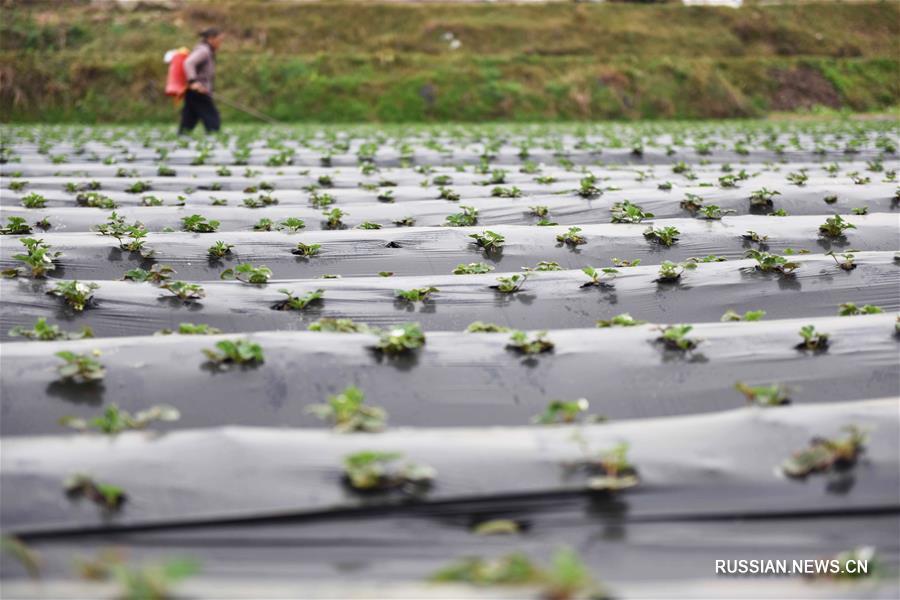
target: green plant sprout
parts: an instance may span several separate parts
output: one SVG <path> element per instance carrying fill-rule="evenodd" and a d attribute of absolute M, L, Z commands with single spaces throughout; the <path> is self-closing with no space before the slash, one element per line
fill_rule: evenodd
<path fill-rule="evenodd" d="M 108 210 L 117 208 L 118 204 L 113 199 L 98 192 L 91 191 L 93 192 L 85 192 L 77 194 L 76 198 L 76 202 L 79 206 L 104 209 Z"/>
<path fill-rule="evenodd" d="M 242 263 L 233 268 L 226 269 L 220 274 L 220 279 L 225 280 L 232 280 L 236 279 L 245 283 L 258 285 L 267 283 L 273 274 L 271 269 L 263 265 L 256 267 L 249 263 Z"/>
<path fill-rule="evenodd" d="M 522 288 L 529 277 L 528 273 L 523 273 L 521 274 L 514 274 L 509 276 L 496 278 L 497 284 L 490 287 L 503 294 L 510 294 L 521 291 Z"/>
<path fill-rule="evenodd" d="M 779 384 L 775 384 L 764 386 L 751 386 L 738 381 L 735 385 L 735 389 L 739 392 L 743 394 L 749 403 L 759 406 L 778 406 L 790 403 L 790 395 L 787 388 Z"/>
<path fill-rule="evenodd" d="M 228 255 L 232 254 L 233 244 L 229 244 L 223 241 L 216 241 L 213 245 L 209 247 L 207 252 L 210 257 L 215 258 L 223 258 Z"/>
<path fill-rule="evenodd" d="M 23 217 L 11 216 L 7 220 L 7 225 L 1 228 L 0 229 L 0 234 L 5 235 L 15 235 L 28 234 L 32 233 L 32 228 Z"/>
<path fill-rule="evenodd" d="M 678 239 L 680 233 L 678 229 L 672 226 L 668 226 L 660 228 L 655 228 L 652 225 L 643 232 L 644 238 L 670 248 Z"/>
<path fill-rule="evenodd" d="M 458 264 L 451 273 L 457 275 L 482 274 L 488 273 L 494 270 L 494 267 L 482 262 L 467 263 L 469 264 L 462 263 Z"/>
<path fill-rule="evenodd" d="M 782 195 L 779 191 L 768 189 L 764 187 L 751 192 L 749 199 L 751 207 L 767 208 L 772 207 L 774 203 L 773 198 L 777 195 Z"/>
<path fill-rule="evenodd" d="M 302 242 L 298 242 L 296 248 L 292 249 L 291 252 L 296 255 L 307 258 L 315 256 L 319 254 L 321 248 L 321 244 L 306 244 Z"/>
<path fill-rule="evenodd" d="M 456 227 L 472 226 L 477 225 L 479 210 L 471 206 L 460 205 L 461 213 L 457 213 L 446 216 L 446 225 Z"/>
<path fill-rule="evenodd" d="M 615 202 L 610 209 L 611 213 L 611 219 L 613 223 L 629 223 L 634 224 L 639 223 L 645 219 L 654 218 L 654 213 L 644 212 L 641 207 L 627 200 L 619 202 Z"/>
<path fill-rule="evenodd" d="M 590 199 L 598 197 L 602 194 L 602 190 L 597 185 L 597 178 L 593 175 L 588 175 L 580 180 L 579 187 L 576 193 L 583 198 Z"/>
<path fill-rule="evenodd" d="M 253 225 L 253 231 L 273 231 L 275 224 L 273 220 L 269 218 L 261 218 L 257 223 Z"/>
<path fill-rule="evenodd" d="M 393 464 L 403 458 L 403 454 L 397 452 L 362 451 L 343 457 L 345 480 L 352 489 L 362 492 L 381 492 L 396 490 L 408 493 L 424 492 L 431 486 L 437 472 L 429 466 L 408 462 L 399 466 Z"/>
<path fill-rule="evenodd" d="M 565 232 L 557 235 L 556 238 L 557 242 L 573 247 L 580 245 L 586 244 L 587 242 L 586 238 L 579 233 L 583 230 L 577 226 L 572 226 Z"/>
<path fill-rule="evenodd" d="M 641 265 L 641 259 L 637 259 L 631 260 L 618 258 L 614 257 L 611 261 L 615 267 L 622 268 L 635 267 Z"/>
<path fill-rule="evenodd" d="M 252 342 L 246 339 L 237 339 L 235 340 L 223 340 L 216 343 L 214 349 L 203 349 L 203 352 L 207 357 L 211 364 L 218 366 L 233 364 L 240 365 L 257 365 L 264 362 L 263 350 L 260 345 Z"/>
<path fill-rule="evenodd" d="M 669 283 L 677 281 L 680 279 L 685 270 L 692 269 L 696 269 L 697 265 L 695 262 L 691 261 L 680 263 L 674 263 L 670 261 L 663 261 L 660 265 L 657 278 L 655 281 L 659 283 Z"/>
<path fill-rule="evenodd" d="M 192 302 L 204 298 L 206 294 L 202 286 L 198 284 L 190 283 L 184 281 L 177 280 L 173 281 L 168 281 L 160 285 L 160 288 L 169 292 L 179 299 L 184 302 Z"/>
<path fill-rule="evenodd" d="M 542 205 L 538 205 L 534 206 L 529 206 L 529 214 L 536 217 L 543 218 L 549 216 L 549 207 Z"/>
<path fill-rule="evenodd" d="M 846 221 L 839 215 L 835 215 L 835 216 L 827 218 L 825 222 L 818 228 L 819 234 L 825 237 L 834 238 L 843 237 L 846 230 L 852 229 L 856 229 L 856 226 Z"/>
<path fill-rule="evenodd" d="M 188 323 L 180 323 L 176 330 L 165 328 L 157 332 L 156 335 L 171 335 L 176 333 L 180 335 L 214 335 L 221 334 L 222 330 L 203 323 L 198 324 Z"/>
<path fill-rule="evenodd" d="M 512 330 L 508 327 L 496 324 L 479 321 L 475 321 L 467 326 L 465 331 L 468 333 L 506 333 Z"/>
<path fill-rule="evenodd" d="M 848 302 L 840 304 L 839 308 L 838 316 L 852 316 L 868 314 L 879 314 L 883 313 L 883 309 L 875 305 L 868 304 L 858 307 L 854 302 Z"/>
<path fill-rule="evenodd" d="M 851 251 L 845 252 L 838 255 L 833 250 L 826 253 L 824 255 L 832 257 L 839 268 L 846 271 L 850 271 L 856 268 L 858 266 L 855 262 L 855 254 Z M 843 260 L 838 260 L 839 255 Z"/>
<path fill-rule="evenodd" d="M 736 211 L 729 209 L 725 209 L 713 204 L 705 205 L 699 209 L 699 217 L 708 220 L 721 220 L 726 214 L 735 213 Z"/>
<path fill-rule="evenodd" d="M 160 564 L 153 564 L 137 566 L 128 566 L 118 552 L 101 552 L 98 558 L 90 560 L 78 560 L 78 568 L 82 577 L 91 581 L 104 581 L 113 579 L 119 584 L 121 591 L 120 597 L 132 600 L 160 600 L 175 597 L 172 588 L 179 582 L 196 573 L 200 567 L 195 561 L 186 559 L 172 559 Z"/>
<path fill-rule="evenodd" d="M 349 333 L 368 333 L 372 330 L 366 323 L 359 323 L 347 318 L 322 318 L 309 325 L 307 329 L 311 331 L 324 332 Z"/>
<path fill-rule="evenodd" d="M 803 170 L 801 170 L 796 172 L 792 172 L 787 175 L 787 181 L 792 184 L 799 186 L 804 186 L 809 178 L 808 174 Z"/>
<path fill-rule="evenodd" d="M 567 470 L 585 470 L 588 475 L 586 486 L 589 490 L 597 492 L 615 492 L 637 486 L 639 482 L 637 470 L 627 457 L 629 447 L 627 443 L 622 442 L 605 451 L 597 452 L 591 450 L 582 435 L 578 433 L 572 437 L 580 446 L 584 457 L 579 460 L 565 466 Z"/>
<path fill-rule="evenodd" d="M 798 349 L 807 351 L 820 352 L 825 351 L 828 347 L 830 343 L 829 334 L 816 331 L 814 325 L 808 325 L 801 327 L 798 334 L 804 340 L 795 347 Z"/>
<path fill-rule="evenodd" d="M 325 228 L 331 230 L 336 230 L 341 229 L 345 226 L 342 220 L 345 217 L 349 214 L 339 208 L 332 208 L 334 209 L 323 211 L 322 214 L 326 217 Z"/>
<path fill-rule="evenodd" d="M 481 247 L 486 252 L 493 252 L 501 249 L 505 241 L 505 237 L 500 234 L 489 230 L 486 230 L 481 233 L 474 233 L 467 236 L 475 240 L 476 246 Z"/>
<path fill-rule="evenodd" d="M 532 420 L 533 423 L 547 425 L 553 424 L 574 423 L 589 409 L 589 402 L 584 398 L 580 398 L 572 401 L 554 400 L 549 402 L 543 413 L 535 416 Z"/>
<path fill-rule="evenodd" d="M 181 219 L 183 231 L 199 233 L 211 233 L 217 231 L 220 224 L 220 222 L 216 220 L 207 220 L 207 218 L 198 214 L 194 214 Z"/>
<path fill-rule="evenodd" d="M 104 367 L 97 358 L 100 354 L 100 350 L 93 350 L 92 352 L 79 354 L 69 351 L 61 351 L 54 354 L 64 362 L 58 368 L 58 372 L 62 380 L 70 381 L 76 383 L 89 383 L 101 380 L 104 378 L 106 371 Z"/>
<path fill-rule="evenodd" d="M 580 287 L 601 286 L 606 285 L 606 281 L 613 279 L 619 274 L 618 269 L 606 267 L 598 269 L 589 266 L 582 268 L 582 272 L 590 279 Z"/>
<path fill-rule="evenodd" d="M 552 261 L 539 261 L 535 267 L 522 267 L 523 270 L 528 271 L 546 272 L 555 271 L 559 271 L 563 269 L 558 262 Z"/>
<path fill-rule="evenodd" d="M 421 347 L 425 344 L 425 336 L 418 323 L 405 323 L 379 332 L 379 337 L 378 341 L 374 347 L 376 351 L 386 354 L 393 355 L 404 354 Z"/>
<path fill-rule="evenodd" d="M 431 287 L 414 288 L 407 290 L 398 289 L 394 290 L 394 296 L 399 300 L 412 303 L 415 302 L 424 302 L 430 299 L 430 296 L 434 293 L 439 291 L 439 289 L 433 286 Z"/>
<path fill-rule="evenodd" d="M 180 413 L 176 408 L 166 405 L 160 405 L 154 406 L 149 409 L 132 414 L 119 408 L 117 404 L 112 404 L 104 410 L 101 416 L 85 419 L 69 416 L 61 418 L 59 424 L 80 431 L 87 431 L 94 429 L 105 434 L 115 434 L 128 430 L 137 430 L 144 429 L 153 422 L 170 422 L 177 421 L 180 417 Z"/>
<path fill-rule="evenodd" d="M 37 209 L 46 207 L 46 198 L 39 194 L 35 193 L 31 193 L 21 198 L 21 205 L 26 208 L 31 209 Z"/>
<path fill-rule="evenodd" d="M 66 495 L 72 498 L 83 497 L 88 499 L 109 511 L 117 511 L 128 498 L 121 487 L 98 481 L 88 475 L 82 474 L 74 474 L 66 479 L 63 484 Z"/>
<path fill-rule="evenodd" d="M 407 216 L 400 218 L 391 220 L 393 224 L 399 227 L 414 227 L 416 220 L 413 216 Z"/>
<path fill-rule="evenodd" d="M 20 261 L 28 268 L 30 276 L 34 278 L 44 278 L 48 272 L 56 269 L 55 260 L 60 257 L 63 253 L 51 251 L 51 246 L 44 243 L 42 239 L 28 238 L 20 238 L 19 242 L 25 246 L 25 253 L 21 253 L 13 255 L 13 259 Z M 18 268 L 3 270 L 3 277 L 12 277 L 19 276 L 20 272 Z"/>
<path fill-rule="evenodd" d="M 721 322 L 738 322 L 742 321 L 749 322 L 760 321 L 766 314 L 766 310 L 756 310 L 746 311 L 743 316 L 731 309 L 728 309 L 722 316 L 720 319 Z"/>
<path fill-rule="evenodd" d="M 700 339 L 688 337 L 688 335 L 693 329 L 692 325 L 679 324 L 660 327 L 661 335 L 657 338 L 657 342 L 661 343 L 665 348 L 670 350 L 684 352 L 692 351 L 698 346 L 701 341 Z"/>
<path fill-rule="evenodd" d="M 94 337 L 92 329 L 87 326 L 83 326 L 80 332 L 68 332 L 62 331 L 58 325 L 49 324 L 45 317 L 39 317 L 31 329 L 21 326 L 16 326 L 10 329 L 8 333 L 9 337 L 21 337 L 32 340 L 42 341 L 73 340 L 90 338 Z"/>
<path fill-rule="evenodd" d="M 151 266 L 150 271 L 140 268 L 132 269 L 126 272 L 122 279 L 138 282 L 148 282 L 156 284 L 160 284 L 170 279 L 176 272 L 171 266 L 163 265 L 157 263 Z"/>
<path fill-rule="evenodd" d="M 606 320 L 597 320 L 596 325 L 599 328 L 622 327 L 629 327 L 642 325 L 646 323 L 646 321 L 634 319 L 629 313 L 622 313 Z"/>
<path fill-rule="evenodd" d="M 94 291 L 100 287 L 98 284 L 90 282 L 80 282 L 76 280 L 58 281 L 53 288 L 46 293 L 48 294 L 63 298 L 67 305 L 77 312 L 82 312 L 92 299 Z"/>
<path fill-rule="evenodd" d="M 703 205 L 704 199 L 698 195 L 690 193 L 685 193 L 685 197 L 679 204 L 680 208 L 692 214 L 697 212 Z"/>
<path fill-rule="evenodd" d="M 790 478 L 803 478 L 813 473 L 824 472 L 836 469 L 846 468 L 855 464 L 859 456 L 865 449 L 865 445 L 868 440 L 867 433 L 858 427 L 852 425 L 841 428 L 848 434 L 841 438 L 830 438 L 816 437 L 811 440 L 809 447 L 797 452 L 781 464 L 781 471 Z"/>
<path fill-rule="evenodd" d="M 384 429 L 387 417 L 386 411 L 382 407 L 366 405 L 364 393 L 356 386 L 350 385 L 339 394 L 329 396 L 327 403 L 308 406 L 307 411 L 319 418 L 333 423 L 335 431 L 342 433 L 353 432 L 376 432 Z"/>
<path fill-rule="evenodd" d="M 756 261 L 755 269 L 762 272 L 776 272 L 784 275 L 788 275 L 792 273 L 801 266 L 800 263 L 791 261 L 784 257 L 774 254 L 768 252 L 751 249 L 746 252 L 745 256 Z"/>
<path fill-rule="evenodd" d="M 442 199 L 450 201 L 460 201 L 460 194 L 447 187 L 443 187 L 439 187 L 439 194 L 438 199 Z"/>
<path fill-rule="evenodd" d="M 765 244 L 769 239 L 769 235 L 762 235 L 749 229 L 746 233 L 741 236 L 744 240 L 755 243 L 760 244 Z"/>
<path fill-rule="evenodd" d="M 492 197 L 510 198 L 518 198 L 523 196 L 523 193 L 518 187 L 514 186 L 509 187 L 497 186 L 492 189 L 491 194 Z"/>
<path fill-rule="evenodd" d="M 555 345 L 547 336 L 547 332 L 543 331 L 537 332 L 531 335 L 524 331 L 513 331 L 507 344 L 507 348 L 525 355 L 534 355 L 553 351 Z"/>
<path fill-rule="evenodd" d="M 287 298 L 276 303 L 273 307 L 277 310 L 304 310 L 312 304 L 321 302 L 324 295 L 324 289 L 319 289 L 308 292 L 301 296 L 295 296 L 289 289 L 279 289 L 278 292 L 287 296 Z"/>

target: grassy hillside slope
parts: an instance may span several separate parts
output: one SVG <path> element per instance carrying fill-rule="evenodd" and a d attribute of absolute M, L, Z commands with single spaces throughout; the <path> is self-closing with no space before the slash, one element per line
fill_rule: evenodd
<path fill-rule="evenodd" d="M 230 33 L 219 62 L 219 92 L 280 119 L 294 121 L 569 120 L 573 119 L 737 117 L 822 106 L 862 111 L 884 109 L 898 104 L 900 9 L 897 3 L 814 4 L 746 7 L 739 10 L 639 4 L 449 5 L 329 3 L 302 4 L 265 0 L 189 2 L 176 9 L 142 8 L 126 11 L 88 2 L 6 2 L 0 23 L 0 108 L 4 121 L 139 121 L 172 119 L 173 107 L 161 94 L 166 68 L 160 58 L 167 48 L 193 43 L 196 30 L 213 23 Z M 225 109 L 226 119 L 249 119 Z"/>

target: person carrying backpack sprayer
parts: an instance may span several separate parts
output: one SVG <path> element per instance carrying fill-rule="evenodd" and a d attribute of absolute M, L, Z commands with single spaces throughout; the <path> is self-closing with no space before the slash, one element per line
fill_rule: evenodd
<path fill-rule="evenodd" d="M 220 116 L 212 97 L 215 75 L 215 55 L 222 42 L 224 34 L 215 28 L 208 28 L 200 33 L 201 42 L 187 55 L 184 48 L 166 53 L 166 62 L 170 64 L 165 94 L 178 98 L 183 95 L 184 101 L 179 128 L 179 135 L 193 130 L 198 121 L 202 121 L 207 132 L 217 132 L 220 128 Z"/>

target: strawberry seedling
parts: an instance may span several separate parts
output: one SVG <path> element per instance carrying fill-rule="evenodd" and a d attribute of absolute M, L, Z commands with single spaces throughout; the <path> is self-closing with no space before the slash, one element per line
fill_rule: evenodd
<path fill-rule="evenodd" d="M 529 207 L 529 214 L 540 218 L 544 218 L 549 216 L 549 208 L 546 206 L 540 205 Z"/>
<path fill-rule="evenodd" d="M 728 309 L 719 320 L 722 322 L 738 322 L 743 321 L 748 322 L 759 321 L 766 315 L 766 311 L 762 310 L 749 311 L 745 312 L 743 316 L 731 309 Z"/>
<path fill-rule="evenodd" d="M 28 225 L 27 220 L 21 217 L 9 216 L 7 221 L 7 225 L 1 228 L 0 229 L 0 234 L 5 235 L 19 235 L 32 233 L 32 227 Z"/>
<path fill-rule="evenodd" d="M 487 323 L 480 321 L 475 321 L 467 326 L 465 331 L 468 333 L 506 333 L 512 330 L 508 327 L 499 325 L 492 323 Z"/>
<path fill-rule="evenodd" d="M 81 332 L 68 332 L 62 331 L 58 325 L 49 324 L 45 318 L 42 317 L 37 319 L 33 327 L 29 329 L 22 326 L 16 326 L 9 330 L 8 335 L 11 337 L 21 337 L 32 340 L 43 341 L 72 340 L 90 338 L 94 337 L 91 328 L 86 326 L 82 327 Z"/>
<path fill-rule="evenodd" d="M 45 208 L 46 206 L 46 198 L 39 194 L 35 193 L 31 193 L 21 198 L 21 205 L 26 208 L 32 209 Z"/>
<path fill-rule="evenodd" d="M 88 383 L 98 381 L 103 379 L 105 375 L 105 367 L 95 358 L 101 354 L 97 349 L 89 353 L 78 354 L 70 351 L 61 351 L 54 354 L 65 362 L 58 367 L 59 374 L 63 380 L 71 381 L 77 383 Z"/>
<path fill-rule="evenodd" d="M 639 484 L 637 469 L 630 462 L 627 457 L 628 447 L 627 443 L 620 443 L 605 451 L 597 453 L 591 450 L 580 435 L 576 435 L 575 439 L 581 447 L 585 457 L 575 462 L 564 466 L 570 471 L 581 470 L 587 472 L 588 476 L 586 487 L 590 490 L 600 492 L 614 492 L 633 487 Z"/>
<path fill-rule="evenodd" d="M 629 313 L 622 313 L 607 320 L 597 320 L 595 325 L 599 328 L 622 327 L 629 327 L 642 325 L 646 323 L 646 321 L 634 319 Z"/>
<path fill-rule="evenodd" d="M 624 268 L 640 266 L 641 259 L 628 260 L 614 257 L 611 261 L 615 267 Z"/>
<path fill-rule="evenodd" d="M 627 200 L 623 201 L 614 203 L 611 208 L 611 219 L 613 223 L 630 223 L 632 224 L 639 223 L 645 219 L 654 218 L 654 213 L 644 212 L 641 207 Z"/>
<path fill-rule="evenodd" d="M 692 214 L 694 214 L 702 208 L 704 199 L 698 195 L 690 193 L 685 193 L 685 197 L 680 203 L 680 208 Z"/>
<path fill-rule="evenodd" d="M 381 224 L 369 221 L 365 221 L 356 227 L 360 229 L 369 230 L 377 230 L 382 228 Z"/>
<path fill-rule="evenodd" d="M 98 192 L 91 191 L 93 192 L 85 192 L 77 194 L 76 201 L 79 206 L 104 209 L 114 209 L 118 207 L 118 204 L 113 199 Z"/>
<path fill-rule="evenodd" d="M 775 384 L 766 386 L 750 386 L 741 382 L 735 383 L 735 389 L 744 395 L 749 403 L 759 406 L 778 406 L 790 403 L 790 396 L 787 388 L 779 384 Z"/>
<path fill-rule="evenodd" d="M 676 351 L 685 352 L 694 350 L 700 344 L 701 340 L 689 337 L 688 334 L 693 330 L 693 326 L 689 325 L 679 324 L 660 327 L 661 334 L 656 341 L 662 344 L 666 349 Z"/>
<path fill-rule="evenodd" d="M 245 283 L 258 285 L 267 283 L 273 274 L 271 269 L 263 265 L 256 267 L 249 263 L 242 263 L 233 268 L 227 269 L 221 273 L 220 279 L 225 280 L 232 280 L 236 279 Z"/>
<path fill-rule="evenodd" d="M 663 261 L 660 265 L 657 278 L 654 282 L 663 283 L 671 283 L 679 280 L 686 269 L 696 269 L 696 263 L 692 261 L 681 263 L 674 263 L 670 261 Z"/>
<path fill-rule="evenodd" d="M 751 249 L 746 252 L 745 256 L 756 261 L 755 269 L 762 272 L 776 272 L 787 276 L 800 267 L 800 263 L 796 262 L 790 261 L 785 257 L 770 253 L 753 249 Z"/>
<path fill-rule="evenodd" d="M 412 303 L 415 302 L 424 302 L 430 298 L 431 294 L 440 291 L 435 287 L 424 287 L 420 288 L 415 288 L 407 290 L 398 289 L 394 290 L 395 297 L 399 300 Z"/>
<path fill-rule="evenodd" d="M 47 292 L 48 294 L 63 298 L 66 303 L 75 311 L 80 312 L 90 303 L 93 297 L 94 290 L 99 289 L 99 285 L 95 283 L 91 282 L 86 283 L 75 280 L 69 281 L 60 281 L 56 283 L 55 287 Z"/>
<path fill-rule="evenodd" d="M 814 325 L 808 325 L 801 327 L 798 334 L 804 340 L 795 347 L 803 351 L 822 352 L 828 349 L 829 343 L 829 334 L 816 331 Z"/>
<path fill-rule="evenodd" d="M 324 225 L 327 230 L 337 230 L 345 228 L 345 224 L 341 220 L 349 214 L 338 208 L 332 208 L 334 209 L 323 211 L 323 214 L 326 218 Z"/>
<path fill-rule="evenodd" d="M 156 284 L 160 284 L 170 279 L 177 272 L 171 267 L 166 265 L 154 264 L 149 271 L 141 268 L 137 268 L 127 271 L 123 277 L 123 280 L 128 280 L 138 282 L 148 282 Z"/>
<path fill-rule="evenodd" d="M 406 216 L 398 219 L 393 219 L 392 222 L 395 225 L 399 227 L 413 227 L 416 221 L 414 217 L 410 216 Z"/>
<path fill-rule="evenodd" d="M 722 208 L 717 205 L 709 204 L 710 205 L 705 205 L 699 209 L 698 214 L 699 218 L 707 220 L 721 220 L 724 215 L 731 213 L 735 213 L 736 211 Z"/>
<path fill-rule="evenodd" d="M 307 411 L 319 418 L 333 423 L 335 431 L 343 433 L 352 432 L 376 432 L 384 429 L 387 416 L 386 411 L 381 407 L 366 405 L 364 393 L 358 387 L 350 385 L 339 394 L 329 396 L 326 404 L 315 404 L 308 407 Z"/>
<path fill-rule="evenodd" d="M 45 244 L 42 239 L 28 238 L 20 238 L 19 242 L 25 246 L 25 253 L 21 253 L 13 255 L 14 259 L 24 263 L 31 277 L 36 278 L 40 278 L 45 277 L 46 273 L 56 269 L 55 260 L 63 254 L 60 252 L 53 252 L 48 244 Z M 19 269 L 9 269 L 2 272 L 4 277 L 17 277 L 20 273 Z"/>
<path fill-rule="evenodd" d="M 523 270 L 528 271 L 548 272 L 553 271 L 559 271 L 563 269 L 558 262 L 552 261 L 539 261 L 536 266 L 531 268 L 527 267 L 522 267 Z"/>
<path fill-rule="evenodd" d="M 782 463 L 781 469 L 787 477 L 798 478 L 803 478 L 813 473 L 826 472 L 835 469 L 841 470 L 849 468 L 855 464 L 860 454 L 864 452 L 867 436 L 864 431 L 855 426 L 848 426 L 842 429 L 848 433 L 844 438 L 828 438 L 816 437 L 811 440 L 809 447 L 796 453 Z"/>
<path fill-rule="evenodd" d="M 174 281 L 167 281 L 159 287 L 169 292 L 179 299 L 184 302 L 190 302 L 201 299 L 205 297 L 205 290 L 198 284 L 190 283 L 178 280 Z"/>
<path fill-rule="evenodd" d="M 302 242 L 298 242 L 296 248 L 290 251 L 296 255 L 306 258 L 312 257 L 318 255 L 321 248 L 321 244 L 306 244 Z"/>
<path fill-rule="evenodd" d="M 228 365 L 257 365 L 264 362 L 263 352 L 261 346 L 246 339 L 238 339 L 236 340 L 223 340 L 216 343 L 214 349 L 203 349 L 203 353 L 205 354 L 212 365 L 221 367 Z"/>
<path fill-rule="evenodd" d="M 425 491 L 431 486 L 436 473 L 431 467 L 410 463 L 395 468 L 394 463 L 404 457 L 401 453 L 391 452 L 364 451 L 343 457 L 345 482 L 353 489 L 362 492 L 382 492 L 395 490 L 407 493 L 415 493 Z"/>
<path fill-rule="evenodd" d="M 460 194 L 456 192 L 449 188 L 445 187 L 439 187 L 439 194 L 438 198 L 450 201 L 460 201 Z"/>
<path fill-rule="evenodd" d="M 183 231 L 199 233 L 211 233 L 217 231 L 220 224 L 220 222 L 216 220 L 207 220 L 207 218 L 198 214 L 195 214 L 181 219 Z"/>
<path fill-rule="evenodd" d="M 846 252 L 838 255 L 833 250 L 826 253 L 825 255 L 832 257 L 839 268 L 846 271 L 850 271 L 856 268 L 857 266 L 854 260 L 855 256 L 852 252 Z M 843 260 L 838 260 L 839 255 Z"/>
<path fill-rule="evenodd" d="M 257 223 L 253 225 L 253 231 L 273 231 L 275 224 L 273 220 L 269 218 L 261 218 Z"/>
<path fill-rule="evenodd" d="M 486 230 L 481 233 L 470 234 L 468 237 L 474 239 L 477 246 L 483 248 L 486 252 L 491 253 L 501 249 L 505 241 L 505 237 L 495 232 L 488 230 Z"/>
<path fill-rule="evenodd" d="M 117 404 L 110 404 L 100 416 L 89 419 L 84 419 L 73 417 L 64 417 L 59 421 L 61 425 L 81 431 L 87 431 L 94 429 L 105 434 L 116 434 L 123 431 L 144 429 L 150 424 L 157 421 L 166 422 L 177 421 L 180 417 L 180 413 L 176 408 L 165 405 L 154 406 L 149 409 L 132 414 L 119 408 Z"/>
<path fill-rule="evenodd" d="M 557 235 L 556 238 L 557 242 L 573 247 L 580 245 L 586 244 L 586 238 L 580 234 L 581 228 L 572 225 L 566 232 Z"/>
<path fill-rule="evenodd" d="M 85 497 L 108 511 L 115 511 L 121 508 L 127 497 L 123 489 L 117 486 L 97 481 L 88 475 L 76 474 L 64 480 L 64 488 L 66 495 L 72 498 Z"/>
<path fill-rule="evenodd" d="M 554 400 L 549 402 L 543 413 L 532 418 L 532 422 L 536 424 L 548 425 L 552 424 L 575 423 L 583 413 L 589 409 L 589 402 L 584 398 L 571 401 Z"/>
<path fill-rule="evenodd" d="M 547 338 L 547 331 L 537 332 L 531 335 L 523 331 L 513 331 L 506 348 L 525 355 L 534 355 L 553 351 L 555 344 Z"/>
<path fill-rule="evenodd" d="M 369 333 L 371 330 L 367 324 L 354 322 L 352 319 L 344 318 L 322 318 L 308 325 L 308 330 L 320 332 L 355 333 Z"/>
<path fill-rule="evenodd" d="M 309 292 L 301 296 L 295 296 L 290 290 L 284 289 L 278 289 L 280 293 L 285 294 L 287 298 L 276 303 L 273 307 L 277 310 L 305 310 L 311 303 L 319 303 L 322 299 L 324 295 L 324 290 L 320 288 Z"/>
<path fill-rule="evenodd" d="M 488 273 L 494 270 L 494 267 L 485 263 L 479 262 L 475 262 L 466 264 L 462 263 L 456 266 L 452 272 L 453 274 L 458 275 L 481 274 Z"/>
<path fill-rule="evenodd" d="M 843 237 L 846 230 L 852 229 L 856 229 L 856 226 L 846 221 L 839 215 L 835 215 L 835 216 L 827 218 L 825 222 L 818 228 L 819 234 L 825 237 L 834 238 Z"/>
<path fill-rule="evenodd" d="M 211 326 L 207 324 L 180 323 L 176 331 L 174 330 L 166 328 L 156 332 L 156 335 L 170 335 L 174 333 L 181 335 L 214 335 L 221 334 L 222 330 Z"/>
<path fill-rule="evenodd" d="M 672 226 L 668 226 L 660 228 L 655 228 L 652 225 L 643 232 L 644 237 L 650 241 L 654 241 L 657 243 L 670 248 L 678 239 L 680 233 L 678 229 Z"/>
<path fill-rule="evenodd" d="M 223 258 L 228 255 L 232 254 L 232 248 L 234 248 L 234 244 L 228 244 L 223 241 L 216 241 L 213 245 L 208 248 L 208 255 L 213 258 Z"/>
<path fill-rule="evenodd" d="M 589 277 L 589 281 L 581 285 L 581 287 L 600 286 L 607 285 L 603 278 L 606 277 L 606 280 L 610 280 L 615 278 L 619 272 L 617 269 L 608 267 L 597 269 L 589 266 L 582 268 L 582 272 Z"/>
<path fill-rule="evenodd" d="M 510 198 L 518 198 L 523 196 L 523 192 L 519 188 L 515 186 L 507 187 L 497 186 L 492 189 L 491 194 L 492 197 Z"/>
<path fill-rule="evenodd" d="M 425 344 L 426 338 L 420 327 L 417 323 L 405 323 L 380 332 L 378 341 L 374 347 L 376 351 L 391 355 L 403 354 L 419 348 Z"/>
<path fill-rule="evenodd" d="M 590 199 L 596 198 L 602 194 L 602 190 L 597 185 L 597 178 L 593 175 L 588 175 L 580 180 L 579 184 L 579 188 L 576 193 L 583 198 Z"/>
<path fill-rule="evenodd" d="M 879 314 L 883 313 L 883 309 L 877 306 L 868 304 L 858 307 L 854 302 L 848 302 L 846 303 L 842 303 L 839 307 L 839 316 L 852 316 L 868 314 Z"/>
<path fill-rule="evenodd" d="M 446 224 L 449 226 L 456 227 L 473 226 L 477 224 L 479 210 L 472 206 L 460 205 L 462 212 L 449 215 L 446 218 Z"/>
<path fill-rule="evenodd" d="M 522 274 L 515 274 L 505 277 L 498 277 L 497 280 L 498 284 L 490 287 L 501 293 L 508 294 L 519 292 L 528 278 L 527 272 Z"/>

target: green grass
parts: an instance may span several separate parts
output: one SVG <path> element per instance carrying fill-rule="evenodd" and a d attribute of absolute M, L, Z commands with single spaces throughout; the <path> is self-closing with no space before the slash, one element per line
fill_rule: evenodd
<path fill-rule="evenodd" d="M 167 48 L 193 43 L 193 32 L 212 22 L 230 33 L 219 60 L 218 92 L 282 120 L 319 122 L 530 121 L 605 119 L 756 117 L 773 112 L 826 108 L 878 112 L 898 105 L 900 64 L 893 41 L 900 32 L 900 9 L 894 3 L 751 6 L 739 10 L 662 5 L 556 3 L 540 5 L 298 4 L 257 1 L 205 5 L 194 1 L 178 11 L 97 9 L 89 4 L 36 3 L 4 11 L 0 34 L 0 71 L 7 75 L 0 92 L 3 121 L 137 122 L 174 120 L 176 111 L 160 91 L 166 72 L 160 56 Z M 253 119 L 222 106 L 224 119 L 245 122 Z M 442 34 L 450 31 L 463 45 L 452 51 Z"/>

